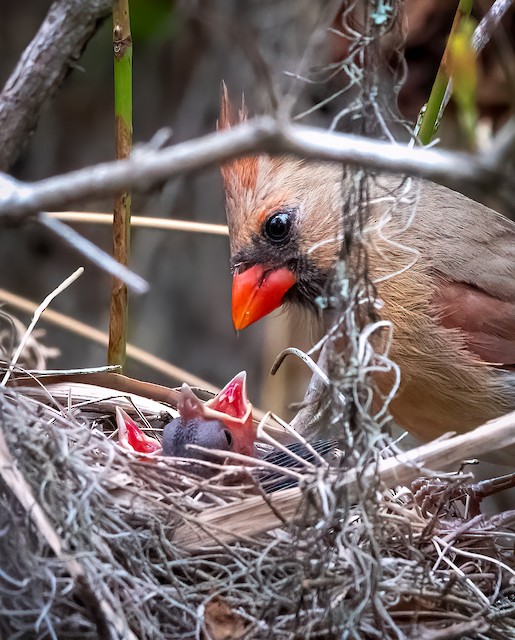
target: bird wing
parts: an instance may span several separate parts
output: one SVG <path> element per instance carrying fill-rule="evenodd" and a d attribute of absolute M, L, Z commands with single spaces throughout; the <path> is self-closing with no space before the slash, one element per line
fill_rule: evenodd
<path fill-rule="evenodd" d="M 449 189 L 429 183 L 422 183 L 420 203 L 430 209 L 430 213 L 416 212 L 420 222 L 414 225 L 419 229 L 417 235 L 432 246 L 430 258 L 432 268 L 440 280 L 433 300 L 443 326 L 461 329 L 470 350 L 487 362 L 502 365 L 515 365 L 515 224 L 496 212 Z M 419 251 L 424 252 L 424 247 L 419 245 Z"/>
<path fill-rule="evenodd" d="M 486 362 L 502 365 L 515 365 L 515 302 L 502 300 L 472 285 L 448 281 L 443 281 L 438 288 L 434 301 L 442 326 L 449 328 L 459 328 L 465 334 L 465 341 L 468 348 Z"/>

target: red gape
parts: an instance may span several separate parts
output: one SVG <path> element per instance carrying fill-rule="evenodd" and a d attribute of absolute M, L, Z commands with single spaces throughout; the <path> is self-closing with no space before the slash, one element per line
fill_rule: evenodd
<path fill-rule="evenodd" d="M 230 450 L 247 455 L 253 455 L 256 432 L 252 418 L 252 406 L 247 397 L 245 372 L 241 372 L 234 377 L 214 398 L 204 403 L 196 396 L 188 385 L 184 383 L 181 389 L 181 395 L 177 406 L 180 416 L 172 421 L 166 428 L 173 423 L 175 429 L 188 429 L 188 434 L 182 432 L 181 445 L 182 449 L 190 441 L 191 444 L 201 444 L 205 447 L 219 448 L 219 438 L 211 444 L 209 439 L 202 438 L 202 429 L 206 424 L 206 430 L 217 435 L 219 431 L 227 430 L 231 434 Z M 120 445 L 129 450 L 156 456 L 163 452 L 160 444 L 156 439 L 146 435 L 129 415 L 122 409 L 117 406 L 116 415 Z M 171 449 L 163 451 L 167 455 L 176 455 L 172 439 Z M 213 422 L 219 422 L 220 429 L 213 431 Z"/>

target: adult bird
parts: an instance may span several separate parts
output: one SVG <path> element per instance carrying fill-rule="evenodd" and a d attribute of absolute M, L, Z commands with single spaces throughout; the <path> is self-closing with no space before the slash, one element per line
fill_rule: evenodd
<path fill-rule="evenodd" d="M 390 405 L 391 412 L 397 423 L 425 442 L 448 431 L 464 432 L 515 408 L 515 375 L 509 370 L 515 363 L 515 225 L 496 212 L 449 189 L 425 181 L 415 181 L 411 191 L 402 194 L 402 180 L 379 175 L 370 200 L 369 215 L 362 237 L 367 249 L 369 272 L 382 304 L 378 314 L 395 326 L 389 357 L 401 367 L 401 385 Z M 262 154 L 226 162 L 222 167 L 233 274 L 233 323 L 239 331 L 287 302 L 319 314 L 316 302 L 333 270 L 340 250 L 345 200 L 351 188 L 343 165 Z M 219 128 L 226 128 L 246 118 L 244 105 L 236 115 L 223 88 Z M 387 376 L 377 376 L 375 383 L 382 394 L 388 394 L 393 380 Z M 515 452 L 506 452 L 495 459 L 511 465 L 515 462 Z"/>

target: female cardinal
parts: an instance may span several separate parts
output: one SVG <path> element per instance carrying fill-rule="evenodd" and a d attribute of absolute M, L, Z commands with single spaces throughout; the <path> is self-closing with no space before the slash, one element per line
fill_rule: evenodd
<path fill-rule="evenodd" d="M 362 238 L 367 248 L 370 275 L 382 304 L 379 313 L 383 319 L 391 321 L 395 330 L 389 357 L 401 367 L 401 385 L 389 407 L 397 423 L 425 441 L 449 431 L 465 432 L 490 419 L 515 409 L 515 375 L 509 371 L 515 362 L 515 225 L 494 211 L 455 192 L 432 183 L 420 182 L 399 198 L 402 182 L 380 176 L 370 201 L 369 216 Z M 317 300 L 332 273 L 341 245 L 345 197 L 353 187 L 340 164 L 262 155 L 234 160 L 222 166 L 233 273 L 233 323 L 239 331 L 283 304 L 292 302 L 317 313 Z M 219 127 L 228 128 L 235 121 L 224 86 Z M 389 392 L 392 380 L 383 375 L 374 381 L 384 395 Z M 502 462 L 514 464 L 515 456 L 507 452 Z M 236 120 L 243 121 L 247 115 L 242 107 Z"/>

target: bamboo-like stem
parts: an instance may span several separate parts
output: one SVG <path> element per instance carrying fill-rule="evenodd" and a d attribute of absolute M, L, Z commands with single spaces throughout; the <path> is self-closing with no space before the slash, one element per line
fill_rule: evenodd
<path fill-rule="evenodd" d="M 125 159 L 130 156 L 132 147 L 132 41 L 130 29 L 129 7 L 128 0 L 115 0 L 113 6 L 114 88 L 116 147 L 116 159 Z M 120 281 L 114 278 L 111 295 L 108 354 L 108 364 L 124 365 L 126 353 L 128 314 L 128 287 Z M 128 262 L 130 239 L 130 219 L 131 197 L 129 191 L 117 194 L 114 203 L 113 236 L 113 252 L 115 259 L 126 266 Z"/>
<path fill-rule="evenodd" d="M 450 44 L 459 26 L 462 19 L 469 16 L 472 10 L 473 0 L 460 0 L 453 22 L 442 58 L 431 92 L 423 113 L 421 116 L 417 134 L 418 138 L 423 145 L 429 144 L 435 133 L 438 124 L 442 114 L 442 107 L 450 77 L 449 66 Z"/>

